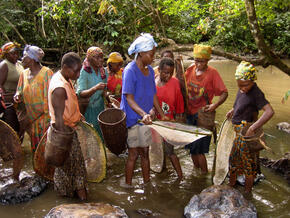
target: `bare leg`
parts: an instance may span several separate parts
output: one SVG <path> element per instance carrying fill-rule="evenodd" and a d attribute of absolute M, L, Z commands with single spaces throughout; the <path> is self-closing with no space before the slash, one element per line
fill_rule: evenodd
<path fill-rule="evenodd" d="M 134 171 L 136 161 L 138 157 L 138 155 L 137 148 L 129 148 L 128 151 L 129 152 L 127 161 L 126 166 L 125 177 L 126 175 L 126 182 L 128 185 L 132 185 L 132 179 Z"/>
<path fill-rule="evenodd" d="M 170 160 L 174 168 L 177 173 L 179 179 L 181 180 L 183 176 L 182 173 L 182 171 L 180 163 L 178 157 L 177 158 L 176 154 L 171 154 L 173 155 L 169 155 Z"/>
<path fill-rule="evenodd" d="M 252 175 L 248 176 L 246 176 L 245 181 L 245 191 L 246 193 L 250 193 L 252 189 L 254 181 L 254 176 Z"/>
<path fill-rule="evenodd" d="M 207 172 L 208 174 L 207 162 L 206 158 L 204 154 L 198 154 L 198 159 L 199 165 L 201 169 L 202 173 L 206 174 Z"/>
<path fill-rule="evenodd" d="M 12 151 L 14 155 L 13 166 L 13 177 L 15 180 L 19 180 L 19 175 L 23 166 L 24 160 L 23 154 L 21 150 L 21 145 L 12 149 L 14 150 Z"/>
<path fill-rule="evenodd" d="M 143 177 L 144 183 L 146 183 L 150 181 L 150 170 L 149 153 L 149 147 L 144 147 L 146 148 L 138 148 L 138 153 L 140 154 L 141 158 L 141 165 Z"/>
<path fill-rule="evenodd" d="M 195 167 L 197 168 L 201 168 L 198 160 L 198 155 L 193 155 L 192 153 L 191 158 Z"/>
<path fill-rule="evenodd" d="M 81 190 L 77 190 L 77 194 L 79 198 L 79 199 L 83 201 L 87 199 L 87 194 L 85 189 L 79 189 Z"/>
<path fill-rule="evenodd" d="M 13 160 L 13 177 L 15 180 L 19 180 L 19 175 L 23 166 L 23 157 L 21 157 L 23 156 L 19 157 Z"/>

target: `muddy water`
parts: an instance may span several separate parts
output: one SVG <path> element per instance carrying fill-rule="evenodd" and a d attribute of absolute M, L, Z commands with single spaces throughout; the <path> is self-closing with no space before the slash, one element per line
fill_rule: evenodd
<path fill-rule="evenodd" d="M 185 206 L 193 195 L 198 193 L 203 189 L 211 185 L 211 175 L 203 176 L 192 167 L 192 163 L 187 151 L 181 149 L 176 151 L 181 163 L 184 175 L 184 180 L 179 183 L 171 165 L 167 160 L 167 170 L 160 174 L 151 173 L 151 183 L 146 185 L 142 185 L 142 176 L 139 164 L 136 168 L 133 184 L 135 188 L 129 189 L 123 188 L 119 185 L 124 182 L 124 169 L 125 159 L 117 158 L 110 154 L 108 156 L 108 163 L 107 178 L 101 184 L 89 184 L 89 202 L 107 202 L 124 208 L 130 217 L 145 217 L 136 210 L 141 209 L 149 209 L 155 215 L 161 217 L 181 217 Z M 265 129 L 268 145 L 275 151 L 275 155 L 268 152 L 261 152 L 261 156 L 265 156 L 273 158 L 277 158 L 281 157 L 283 153 L 290 151 L 290 135 L 279 131 L 275 127 L 276 123 L 284 121 L 290 121 L 290 99 L 284 105 L 280 103 L 283 95 L 290 87 L 290 78 L 284 74 L 271 67 L 264 70 L 262 68 L 258 74 L 258 85 L 264 92 L 267 98 L 271 103 L 275 111 L 275 115 L 270 122 L 266 124 Z M 290 211 L 290 187 L 283 178 L 274 174 L 269 170 L 262 167 L 262 171 L 267 178 L 254 187 L 253 195 L 248 197 L 257 207 L 259 217 L 289 217 Z M 64 203 L 75 203 L 80 202 L 76 199 L 59 198 L 51 187 L 40 196 L 29 202 L 12 206 L 0 206 L 1 217 L 42 217 L 54 206 Z M 217 119 L 220 124 L 224 118 L 226 112 L 232 107 L 237 89 L 233 74 L 236 66 L 236 62 L 226 61 L 220 61 L 216 62 L 212 61 L 210 64 L 218 69 L 228 88 L 230 94 L 229 98 L 219 109 L 217 113 Z M 25 169 L 29 171 L 31 168 L 31 159 L 27 140 L 25 144 L 26 164 Z M 211 146 L 211 152 L 207 155 L 209 167 L 211 170 L 215 147 Z"/>

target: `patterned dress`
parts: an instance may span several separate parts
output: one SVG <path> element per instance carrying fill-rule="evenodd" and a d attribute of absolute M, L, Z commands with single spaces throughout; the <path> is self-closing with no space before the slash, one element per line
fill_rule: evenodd
<path fill-rule="evenodd" d="M 103 90 L 97 90 L 90 98 L 90 100 L 88 106 L 84 115 L 87 122 L 92 124 L 102 138 L 102 134 L 98 121 L 98 115 L 103 111 L 105 107 L 103 95 Z M 80 76 L 77 82 L 77 93 L 78 95 L 83 91 L 91 88 L 101 82 L 107 83 L 108 74 L 106 69 L 105 71 L 105 77 L 103 77 L 99 69 L 98 73 L 96 73 L 92 67 L 91 69 L 91 73 L 88 73 L 83 67 L 80 73 Z"/>
<path fill-rule="evenodd" d="M 257 156 L 256 153 L 250 152 L 250 151 L 246 143 L 242 138 L 239 133 L 240 133 L 245 125 L 243 121 L 242 124 L 238 125 L 234 125 L 234 129 L 236 133 L 236 136 L 233 143 L 233 147 L 230 156 L 230 161 L 229 159 L 230 165 L 229 174 L 231 175 L 235 175 L 237 176 L 245 174 L 245 176 L 252 176 L 250 175 L 256 176 L 257 174 L 257 159 L 256 161 Z"/>
<path fill-rule="evenodd" d="M 54 72 L 48 68 L 43 66 L 37 75 L 33 78 L 29 80 L 30 71 L 29 69 L 25 70 L 20 76 L 18 84 L 17 91 L 20 95 L 22 99 L 25 104 L 26 109 L 29 120 L 32 124 L 31 135 L 30 134 L 31 140 L 31 149 L 33 153 L 34 153 L 41 138 L 49 127 L 50 120 L 48 108 L 48 91 L 49 83 Z"/>
<path fill-rule="evenodd" d="M 54 178 L 54 188 L 61 196 L 74 197 L 75 193 L 75 191 L 83 189 L 87 189 L 86 176 L 86 171 L 85 164 L 81 149 L 80 144 L 78 140 L 77 133 L 75 133 L 73 139 L 71 150 L 69 156 L 65 161 L 64 165 L 62 167 L 58 167 L 55 169 Z"/>
<path fill-rule="evenodd" d="M 29 69 L 25 70 L 20 76 L 17 88 L 17 93 L 19 93 L 25 105 L 26 110 L 28 119 L 31 124 L 30 136 L 31 142 L 31 149 L 34 159 L 34 154 L 40 141 L 42 137 L 45 133 L 49 126 L 50 122 L 50 118 L 48 108 L 48 89 L 51 78 L 53 74 L 52 70 L 48 68 L 43 66 L 37 75 L 33 78 L 29 80 L 30 71 Z M 51 178 L 54 172 L 54 168 L 45 164 L 44 155 L 40 155 L 41 159 L 37 161 L 37 165 L 34 165 L 34 169 L 36 173 L 46 178 Z M 40 152 L 44 153 L 44 149 Z"/>

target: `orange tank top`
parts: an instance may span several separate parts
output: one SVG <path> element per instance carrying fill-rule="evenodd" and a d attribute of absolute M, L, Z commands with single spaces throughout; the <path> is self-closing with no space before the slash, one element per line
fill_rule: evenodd
<path fill-rule="evenodd" d="M 78 100 L 75 91 L 71 82 L 72 81 L 67 81 L 63 76 L 59 70 L 52 78 L 49 87 L 48 97 L 49 111 L 51 119 L 51 123 L 55 123 L 55 113 L 53 108 L 51 99 L 53 91 L 57 88 L 61 87 L 65 89 L 67 94 L 67 98 L 65 101 L 65 107 L 63 115 L 64 124 L 71 127 L 75 127 L 80 120 L 81 118 L 81 114 L 79 109 Z"/>

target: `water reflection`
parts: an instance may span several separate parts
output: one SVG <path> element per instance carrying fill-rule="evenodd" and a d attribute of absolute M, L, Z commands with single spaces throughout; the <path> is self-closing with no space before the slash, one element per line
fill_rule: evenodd
<path fill-rule="evenodd" d="M 160 217 L 181 217 L 184 208 L 192 196 L 212 184 L 211 173 L 202 176 L 200 172 L 193 168 L 192 161 L 186 150 L 181 149 L 176 151 L 179 158 L 183 171 L 184 178 L 181 182 L 177 180 L 177 176 L 169 161 L 167 159 L 167 170 L 159 174 L 155 174 L 151 172 L 151 183 L 143 185 L 140 163 L 138 163 L 135 171 L 133 183 L 134 188 L 126 188 L 121 185 L 124 180 L 124 172 L 125 162 L 124 158 L 118 158 L 110 154 L 108 156 L 108 164 L 107 177 L 101 184 L 88 184 L 90 189 L 88 202 L 107 202 L 124 208 L 130 217 L 143 217 L 147 214 Z M 281 99 L 284 94 L 290 87 L 290 77 L 282 73 L 271 67 L 264 71 L 259 68 L 258 79 L 257 83 L 271 103 L 276 113 L 269 123 L 266 124 L 265 129 L 268 144 L 275 152 L 275 154 L 263 151 L 260 156 L 267 156 L 275 159 L 280 157 L 289 150 L 290 135 L 277 130 L 275 126 L 276 123 L 289 120 L 290 99 L 283 106 L 281 103 Z M 290 213 L 290 187 L 282 177 L 272 173 L 269 169 L 261 168 L 267 178 L 254 187 L 253 195 L 249 198 L 257 207 L 259 217 L 287 217 Z M 58 197 L 51 187 L 40 196 L 29 202 L 18 205 L 4 206 L 0 206 L 1 214 L 2 218 L 18 217 L 21 213 L 21 217 L 41 217 L 47 213 L 54 206 L 65 203 L 78 203 L 78 199 L 71 199 Z M 221 124 L 227 111 L 232 107 L 237 90 L 237 86 L 234 77 L 234 73 L 237 63 L 229 61 L 210 62 L 210 64 L 218 69 L 222 76 L 230 93 L 229 98 L 219 109 L 217 113 L 217 121 Z M 25 152 L 26 156 L 26 161 L 25 170 L 31 170 L 31 161 L 29 144 L 26 142 Z M 211 149 L 207 157 L 210 170 L 213 164 L 214 150 L 212 145 Z M 244 188 L 238 187 L 242 192 Z"/>

